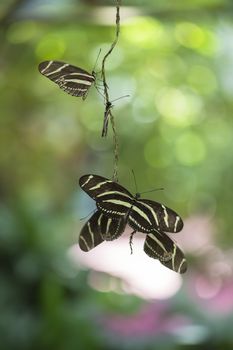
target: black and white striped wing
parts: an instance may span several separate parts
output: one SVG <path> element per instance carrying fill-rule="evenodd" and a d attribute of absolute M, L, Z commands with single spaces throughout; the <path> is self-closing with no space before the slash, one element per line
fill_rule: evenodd
<path fill-rule="evenodd" d="M 169 208 L 164 205 L 154 201 L 145 199 L 138 199 L 134 204 L 129 216 L 129 225 L 134 229 L 145 233 L 149 233 L 152 229 L 156 229 L 156 230 L 174 233 L 181 231 L 183 227 L 183 222 L 180 216 L 176 212 Z"/>
<path fill-rule="evenodd" d="M 79 184 L 82 189 L 92 198 L 95 200 L 97 200 L 100 194 L 107 194 L 112 195 L 112 192 L 118 194 L 118 193 L 127 195 L 128 197 L 133 198 L 130 192 L 126 190 L 123 186 L 119 185 L 118 183 L 104 177 L 97 175 L 87 174 L 89 175 L 83 175 L 79 180 Z"/>
<path fill-rule="evenodd" d="M 42 74 L 48 78 L 52 81 L 59 85 L 60 88 L 69 94 L 73 96 L 81 97 L 85 99 L 88 93 L 88 91 L 91 86 L 95 81 L 95 76 L 80 68 L 63 62 L 57 61 L 44 61 L 39 64 L 38 68 L 41 74 Z"/>
<path fill-rule="evenodd" d="M 123 221 L 118 219 L 114 220 L 105 216 L 100 211 L 96 211 L 91 217 L 85 224 L 82 229 L 79 238 L 79 245 L 82 251 L 88 251 L 94 248 L 105 240 L 107 241 L 117 239 L 124 231 L 125 225 Z"/>
<path fill-rule="evenodd" d="M 130 192 L 128 191 L 122 186 L 115 182 L 98 175 L 85 175 L 80 178 L 79 183 L 81 188 L 92 198 L 96 201 L 97 208 L 104 214 L 109 217 L 114 218 L 121 218 L 125 217 L 132 206 L 133 198 Z"/>
<path fill-rule="evenodd" d="M 104 215 L 99 211 L 96 212 L 100 213 L 99 220 L 99 227 L 101 234 L 102 237 L 107 241 L 111 241 L 116 239 L 122 235 L 125 229 L 125 227 L 126 225 L 124 220 L 120 219 L 116 219 L 110 218 L 105 215 Z"/>
<path fill-rule="evenodd" d="M 179 247 L 175 244 L 173 240 L 164 233 L 154 231 L 154 232 L 147 235 L 144 245 L 144 250 L 147 255 L 152 258 L 157 259 L 165 266 L 170 269 L 181 274 L 186 272 L 187 268 L 187 262 L 185 257 L 183 253 Z"/>
<path fill-rule="evenodd" d="M 91 217 L 85 224 L 82 229 L 79 236 L 79 247 L 84 251 L 88 251 L 92 249 L 97 246 L 105 240 L 101 234 L 100 225 L 100 220 L 101 213 L 97 211 Z"/>

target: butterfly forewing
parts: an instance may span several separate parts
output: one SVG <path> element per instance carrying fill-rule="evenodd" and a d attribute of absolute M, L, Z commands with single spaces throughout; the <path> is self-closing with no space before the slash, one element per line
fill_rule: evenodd
<path fill-rule="evenodd" d="M 174 233 L 181 231 L 183 227 L 183 222 L 181 218 L 176 212 L 162 204 L 159 203 L 155 201 L 144 199 L 139 199 L 138 202 L 139 203 L 143 206 L 147 207 L 149 211 L 148 215 L 152 221 L 154 227 L 162 231 Z"/>
<path fill-rule="evenodd" d="M 41 74 L 42 74 L 48 78 L 52 81 L 59 85 L 59 87 L 68 93 L 74 96 L 81 97 L 84 99 L 86 98 L 88 91 L 91 86 L 95 81 L 95 76 L 80 68 L 63 62 L 57 61 L 44 61 L 40 63 L 38 68 Z"/>
<path fill-rule="evenodd" d="M 79 183 L 81 188 L 92 198 L 96 201 L 97 208 L 104 214 L 109 217 L 118 219 L 125 217 L 127 213 L 131 207 L 131 203 L 133 199 L 132 195 L 123 187 L 117 183 L 101 176 L 95 175 L 85 175 L 80 178 Z"/>
<path fill-rule="evenodd" d="M 173 241 L 173 240 L 164 233 L 159 232 L 155 231 L 147 235 L 144 245 L 144 250 L 147 255 L 152 258 L 157 259 L 165 266 L 170 269 L 181 274 L 186 272 L 187 268 L 187 262 L 182 251 Z"/>
<path fill-rule="evenodd" d="M 117 183 L 106 178 L 98 175 L 94 175 L 88 174 L 90 175 L 85 175 L 80 178 L 79 181 L 80 187 L 92 198 L 97 201 L 102 201 L 103 195 L 105 201 L 107 196 L 110 198 L 114 197 L 114 195 L 119 193 L 123 195 L 127 198 L 132 198 L 132 196 L 129 191 L 128 191 L 122 186 Z"/>
<path fill-rule="evenodd" d="M 171 232 L 175 233 L 181 230 L 183 226 L 182 220 L 177 213 L 161 204 L 154 201 L 143 199 L 135 200 L 129 214 L 129 224 L 133 229 L 144 233 L 148 233 L 155 229 L 162 231 Z"/>

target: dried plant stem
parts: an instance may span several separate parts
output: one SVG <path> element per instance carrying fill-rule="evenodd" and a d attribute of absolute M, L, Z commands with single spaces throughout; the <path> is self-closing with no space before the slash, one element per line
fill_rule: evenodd
<path fill-rule="evenodd" d="M 118 170 L 119 152 L 119 147 L 117 134 L 115 124 L 114 115 L 113 117 L 111 110 L 109 114 L 110 115 L 110 119 L 113 132 L 113 136 L 114 150 L 114 158 L 113 175 L 113 180 L 117 182 L 118 180 Z"/>
<path fill-rule="evenodd" d="M 104 91 L 105 105 L 105 117 L 110 119 L 111 124 L 113 133 L 114 153 L 113 181 L 118 181 L 118 171 L 119 149 L 118 140 L 115 123 L 114 118 L 114 117 L 111 110 L 109 110 L 106 114 L 106 109 L 109 104 L 111 102 L 109 98 L 108 87 L 105 70 L 105 64 L 107 59 L 112 52 L 118 41 L 120 30 L 120 12 L 121 0 L 116 0 L 116 31 L 115 38 L 109 50 L 105 55 L 103 58 L 102 63 L 102 67 L 101 71 L 102 75 Z M 107 128 L 108 124 L 104 120 L 104 124 L 106 125 L 106 130 L 104 130 L 102 135 L 106 136 L 107 134 Z"/>

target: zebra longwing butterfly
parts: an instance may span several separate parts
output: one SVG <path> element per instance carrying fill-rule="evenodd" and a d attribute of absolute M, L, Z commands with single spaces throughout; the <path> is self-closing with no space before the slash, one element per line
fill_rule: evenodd
<path fill-rule="evenodd" d="M 94 248 L 105 240 L 113 240 L 119 237 L 124 231 L 126 223 L 124 219 L 111 219 L 101 213 L 101 211 L 96 211 L 92 216 L 85 224 L 82 229 L 79 238 L 79 245 L 81 249 L 86 252 Z M 187 263 L 183 253 L 180 249 L 165 233 L 159 232 L 154 230 L 154 231 L 148 234 L 145 240 L 144 247 L 144 252 L 150 257 L 158 260 L 166 267 L 178 273 L 184 273 L 187 269 Z"/>
<path fill-rule="evenodd" d="M 84 70 L 78 67 L 69 64 L 64 62 L 56 61 L 44 61 L 39 64 L 38 68 L 41 74 L 42 74 L 54 82 L 63 90 L 69 94 L 73 96 L 82 97 L 83 101 L 87 96 L 88 92 L 93 83 L 95 83 L 96 77 L 94 70 L 91 74 Z"/>
<path fill-rule="evenodd" d="M 111 109 L 115 106 L 111 103 L 126 97 L 129 97 L 129 95 L 125 95 L 123 96 L 122 96 L 113 100 L 114 101 L 107 101 L 105 104 L 104 118 L 102 130 L 102 137 L 106 137 L 107 136 L 108 126 L 109 119 L 111 115 L 110 113 Z"/>
<path fill-rule="evenodd" d="M 154 230 L 169 232 L 173 233 L 181 231 L 183 227 L 183 222 L 180 216 L 176 212 L 162 204 L 148 199 L 140 199 L 138 193 L 134 196 L 122 186 L 115 182 L 98 175 L 83 175 L 79 181 L 80 187 L 92 198 L 96 201 L 97 208 L 108 217 L 117 219 L 122 218 L 136 231 L 139 231 L 145 233 L 149 233 Z"/>

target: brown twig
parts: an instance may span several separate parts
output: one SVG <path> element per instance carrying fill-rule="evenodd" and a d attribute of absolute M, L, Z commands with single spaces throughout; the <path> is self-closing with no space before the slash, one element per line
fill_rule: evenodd
<path fill-rule="evenodd" d="M 107 59 L 112 52 L 118 41 L 120 30 L 120 12 L 121 0 L 116 0 L 116 31 L 115 38 L 109 50 L 105 55 L 103 58 L 102 63 L 102 67 L 101 71 L 102 75 L 104 89 L 105 107 L 104 120 L 103 127 L 102 136 L 107 136 L 108 120 L 106 119 L 110 118 L 110 120 L 113 132 L 114 152 L 114 163 L 113 176 L 113 180 L 116 181 L 118 180 L 118 161 L 119 157 L 118 152 L 118 141 L 115 123 L 113 114 L 112 113 L 111 109 L 109 109 L 109 106 L 111 106 L 111 102 L 109 98 L 108 87 L 107 80 L 106 82 L 105 64 Z"/>

